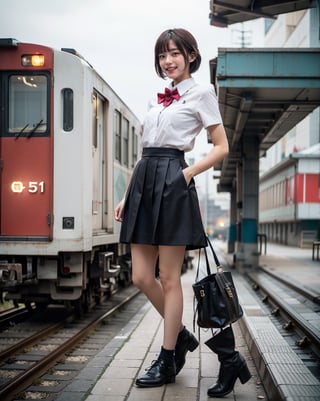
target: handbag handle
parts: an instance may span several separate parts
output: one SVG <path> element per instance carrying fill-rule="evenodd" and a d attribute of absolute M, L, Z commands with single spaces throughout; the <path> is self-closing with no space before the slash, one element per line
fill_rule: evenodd
<path fill-rule="evenodd" d="M 222 268 L 218 258 L 210 241 L 208 237 L 207 236 L 207 241 L 211 249 L 213 256 L 217 269 L 218 273 L 220 268 L 221 270 Z"/>
<path fill-rule="evenodd" d="M 209 244 L 216 266 L 217 270 L 217 273 L 221 273 L 223 270 L 215 251 L 208 237 L 206 235 L 207 243 L 208 244 Z M 207 275 L 209 275 L 211 274 L 209 261 L 208 259 L 207 250 L 208 249 L 204 248 L 204 252 L 206 260 L 206 265 Z M 200 263 L 200 259 L 201 247 L 199 250 L 199 256 L 197 270 L 196 276 L 196 280 L 197 282 L 199 275 Z"/>

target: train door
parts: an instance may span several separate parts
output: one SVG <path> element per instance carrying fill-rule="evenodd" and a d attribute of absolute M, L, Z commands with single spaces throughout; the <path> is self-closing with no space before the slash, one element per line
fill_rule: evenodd
<path fill-rule="evenodd" d="M 92 219 L 93 231 L 103 230 L 103 216 L 107 211 L 106 206 L 106 201 L 105 197 L 107 185 L 106 162 L 105 158 L 106 152 L 106 138 L 104 134 L 106 130 L 105 112 L 107 105 L 107 101 L 95 92 L 92 97 L 92 126 L 93 174 L 93 186 L 92 209 Z"/>
<path fill-rule="evenodd" d="M 0 168 L 1 189 L 0 208 L 0 235 L 3 239 L 7 237 L 17 239 L 42 238 L 48 240 L 52 234 L 52 150 L 50 130 L 50 100 L 51 77 L 49 72 L 1 71 L 0 75 L 1 95 Z"/>

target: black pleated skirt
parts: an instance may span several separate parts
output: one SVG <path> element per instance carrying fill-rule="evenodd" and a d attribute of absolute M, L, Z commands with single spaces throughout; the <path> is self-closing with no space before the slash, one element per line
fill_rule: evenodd
<path fill-rule="evenodd" d="M 159 245 L 185 245 L 188 250 L 206 247 L 206 238 L 202 222 L 194 179 L 188 186 L 181 170 L 188 166 L 184 159 L 184 152 L 176 149 L 168 148 L 144 148 L 141 159 L 136 165 L 127 191 L 120 235 L 120 242 Z"/>

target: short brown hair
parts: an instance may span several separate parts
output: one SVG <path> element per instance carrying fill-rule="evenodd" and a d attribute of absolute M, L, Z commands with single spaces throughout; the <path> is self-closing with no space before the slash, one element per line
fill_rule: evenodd
<path fill-rule="evenodd" d="M 188 64 L 188 56 L 192 54 L 195 58 L 190 64 L 190 73 L 197 71 L 201 63 L 201 57 L 196 40 L 192 34 L 184 29 L 181 28 L 177 29 L 170 29 L 163 32 L 158 38 L 156 42 L 154 51 L 155 61 L 155 69 L 157 74 L 162 78 L 166 77 L 162 70 L 160 66 L 159 59 L 159 55 L 169 50 L 168 44 L 171 39 L 174 42 L 181 53 L 183 54 L 186 64 Z"/>

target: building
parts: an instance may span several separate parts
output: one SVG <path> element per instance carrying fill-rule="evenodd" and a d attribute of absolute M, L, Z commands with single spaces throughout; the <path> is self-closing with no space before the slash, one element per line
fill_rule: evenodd
<path fill-rule="evenodd" d="M 293 246 L 310 246 L 314 239 L 319 238 L 320 232 L 320 108 L 318 107 L 292 129 L 267 151 L 265 157 L 260 160 L 259 220 L 259 231 L 267 235 L 268 240 Z M 319 6 L 305 10 L 279 15 L 276 20 L 265 19 L 265 47 L 273 47 L 296 48 L 320 47 L 319 22 Z"/>

